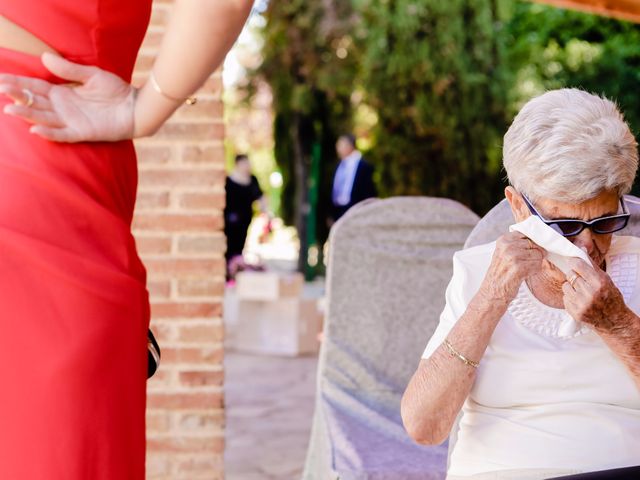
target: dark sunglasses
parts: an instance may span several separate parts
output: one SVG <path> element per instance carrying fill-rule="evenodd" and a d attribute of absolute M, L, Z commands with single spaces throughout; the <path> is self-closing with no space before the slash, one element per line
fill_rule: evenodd
<path fill-rule="evenodd" d="M 569 219 L 547 220 L 535 209 L 527 197 L 523 194 L 521 194 L 524 201 L 532 214 L 538 217 L 546 224 L 565 237 L 569 237 L 578 235 L 586 228 L 597 234 L 609 234 L 621 230 L 627 226 L 630 216 L 622 197 L 620 197 L 620 201 L 623 213 L 611 216 L 605 216 L 596 218 L 589 221 L 585 221 L 577 219 Z"/>

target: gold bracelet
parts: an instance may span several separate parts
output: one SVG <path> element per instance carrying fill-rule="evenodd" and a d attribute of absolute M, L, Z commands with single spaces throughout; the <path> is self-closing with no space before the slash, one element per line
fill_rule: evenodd
<path fill-rule="evenodd" d="M 169 95 L 164 92 L 160 86 L 156 78 L 153 70 L 151 70 L 149 79 L 154 90 L 161 95 L 168 99 L 172 101 L 179 102 L 183 102 L 187 105 L 193 105 L 197 103 L 197 97 L 193 96 L 190 96 L 186 98 L 177 98 Z"/>
<path fill-rule="evenodd" d="M 471 360 L 467 358 L 456 350 L 454 348 L 448 340 L 449 339 L 445 339 L 444 344 L 450 355 L 457 358 L 467 365 L 478 369 L 479 363 Z"/>

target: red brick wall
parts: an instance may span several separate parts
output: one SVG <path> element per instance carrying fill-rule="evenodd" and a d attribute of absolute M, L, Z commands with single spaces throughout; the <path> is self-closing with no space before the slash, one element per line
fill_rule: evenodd
<path fill-rule="evenodd" d="M 194 107 L 183 106 L 155 137 L 137 141 L 140 175 L 134 231 L 142 258 L 148 270 L 152 309 L 151 325 L 161 345 L 163 358 L 160 371 L 148 383 L 148 437 L 147 478 L 155 480 L 211 480 L 223 478 L 223 353 L 222 299 L 224 286 L 224 259 L 225 241 L 222 233 L 224 194 L 224 131 L 220 73 L 215 73 L 198 95 L 200 101 Z M 146 78 L 159 44 L 171 6 L 170 0 L 156 0 L 150 28 L 139 59 L 134 82 L 140 82 Z"/>

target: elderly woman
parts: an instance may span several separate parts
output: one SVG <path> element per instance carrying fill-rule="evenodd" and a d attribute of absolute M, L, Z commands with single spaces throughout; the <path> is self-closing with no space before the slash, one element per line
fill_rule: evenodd
<path fill-rule="evenodd" d="M 612 235 L 625 227 L 629 218 L 622 196 L 630 191 L 638 165 L 636 142 L 616 105 L 605 99 L 573 88 L 547 92 L 525 104 L 504 137 L 504 166 L 511 184 L 504 191 L 517 223 L 533 214 L 587 254 L 591 263 L 574 257 L 567 260 L 571 271 L 566 275 L 548 260 L 546 250 L 516 230 L 503 235 L 495 242 L 455 253 L 454 273 L 446 293 L 446 305 L 437 328 L 402 399 L 402 416 L 406 429 L 416 442 L 427 445 L 439 444 L 448 437 L 461 411 L 458 434 L 451 456 L 448 478 L 540 479 L 551 476 L 640 465 L 640 296 L 638 292 L 640 238 Z M 561 328 L 568 320 L 579 327 L 573 330 Z"/>

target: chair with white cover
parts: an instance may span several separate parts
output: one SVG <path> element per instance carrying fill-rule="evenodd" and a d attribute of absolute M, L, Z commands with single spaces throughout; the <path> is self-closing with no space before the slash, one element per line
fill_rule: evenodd
<path fill-rule="evenodd" d="M 304 476 L 304 480 L 439 480 L 445 477 L 447 445 L 427 447 L 415 444 L 404 431 L 400 416 L 400 398 L 438 322 L 444 304 L 445 290 L 452 274 L 452 257 L 454 252 L 461 249 L 469 233 L 479 218 L 463 205 L 448 199 L 417 197 L 398 197 L 389 199 L 365 201 L 350 210 L 331 230 L 327 279 L 327 314 L 319 362 L 315 411 Z"/>

